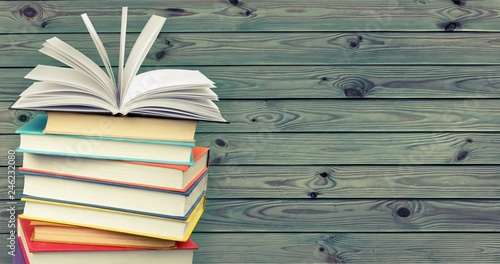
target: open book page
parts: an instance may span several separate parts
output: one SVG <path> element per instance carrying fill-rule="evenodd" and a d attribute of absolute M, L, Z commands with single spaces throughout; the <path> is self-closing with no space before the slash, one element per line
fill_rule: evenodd
<path fill-rule="evenodd" d="M 106 90 L 102 89 L 92 89 L 92 87 L 100 87 L 98 83 L 93 79 L 87 75 L 75 69 L 43 65 L 38 65 L 24 77 L 24 78 L 40 81 L 46 82 L 50 85 L 52 83 L 75 87 L 82 90 L 91 91 L 96 97 L 100 97 L 116 109 L 110 110 L 112 112 L 117 112 L 115 105 L 115 98 L 109 95 Z"/>
<path fill-rule="evenodd" d="M 112 84 L 113 84 L 113 91 L 116 98 L 117 94 L 116 83 L 115 79 L 109 58 L 103 44 L 98 35 L 89 18 L 86 13 L 85 13 L 81 15 L 81 16 L 93 41 L 96 47 L 105 67 L 107 71 Z"/>
<path fill-rule="evenodd" d="M 124 97 L 131 82 L 137 73 L 152 45 L 153 45 L 154 41 L 160 32 L 166 19 L 166 18 L 154 15 L 149 19 L 136 41 L 130 53 L 125 66 L 123 73 L 123 82 L 121 87 L 119 87 L 121 96 L 121 102 Z"/>
<path fill-rule="evenodd" d="M 208 89 L 215 88 L 214 83 L 199 71 L 195 70 L 167 69 L 161 69 L 145 72 L 137 75 L 131 82 L 122 102 L 122 106 L 126 105 L 131 100 L 136 97 L 146 94 L 156 94 L 160 92 L 168 93 L 168 90 L 172 90 L 179 89 L 179 87 L 184 87 L 184 89 L 192 88 L 193 89 L 203 87 Z M 218 98 L 209 98 L 215 100 Z"/>
<path fill-rule="evenodd" d="M 117 98 L 119 106 L 120 105 L 122 96 L 120 93 L 121 92 L 120 87 L 122 87 L 123 79 L 123 73 L 125 61 L 125 47 L 126 43 L 127 21 L 127 17 L 128 7 L 123 7 L 122 10 L 121 27 L 120 40 L 119 55 L 118 76 L 118 94 Z"/>
<path fill-rule="evenodd" d="M 112 112 L 105 109 L 113 109 L 113 106 L 101 98 L 96 96 L 90 91 L 83 89 L 79 89 L 73 86 L 68 86 L 60 84 L 44 82 L 35 82 L 27 90 L 22 93 L 20 98 L 12 105 L 12 108 L 27 109 L 62 111 L 73 111 Z M 60 104 L 64 101 L 64 105 Z"/>
<path fill-rule="evenodd" d="M 52 37 L 54 38 L 48 39 L 43 45 L 45 46 L 39 51 L 69 66 L 86 74 L 100 84 L 100 86 L 104 88 L 110 96 L 114 96 L 115 90 L 114 85 L 108 75 L 93 61 L 85 55 L 65 42 L 61 40 L 56 37 Z"/>
<path fill-rule="evenodd" d="M 199 120 L 228 123 L 223 117 L 222 117 L 218 108 L 213 101 L 201 99 L 185 99 L 161 97 L 156 97 L 134 102 L 129 104 L 130 109 L 123 109 L 127 114 L 152 115 L 160 117 L 186 119 Z"/>

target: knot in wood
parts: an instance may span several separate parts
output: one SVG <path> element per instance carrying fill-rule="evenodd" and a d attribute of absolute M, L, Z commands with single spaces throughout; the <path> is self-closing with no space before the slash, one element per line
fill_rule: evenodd
<path fill-rule="evenodd" d="M 330 175 L 326 172 L 322 172 L 318 174 L 320 175 L 320 176 L 324 178 L 329 176 Z"/>
<path fill-rule="evenodd" d="M 311 197 L 309 198 L 316 199 L 317 198 L 319 194 L 316 192 L 310 192 L 308 195 Z"/>
<path fill-rule="evenodd" d="M 220 139 L 216 139 L 215 142 L 216 145 L 220 147 L 227 147 L 227 144 L 224 140 Z"/>
<path fill-rule="evenodd" d="M 447 32 L 451 32 L 455 30 L 458 26 L 459 25 L 455 22 L 451 22 L 445 26 L 444 30 Z"/>
<path fill-rule="evenodd" d="M 29 118 L 26 114 L 22 114 L 18 116 L 18 120 L 21 122 L 26 122 Z"/>
<path fill-rule="evenodd" d="M 407 218 L 411 216 L 411 211 L 408 207 L 404 206 L 401 206 L 396 208 L 396 214 L 401 218 Z"/>
<path fill-rule="evenodd" d="M 237 0 L 229 0 L 229 3 L 235 6 L 238 6 L 239 5 L 239 1 Z"/>
<path fill-rule="evenodd" d="M 344 77 L 337 80 L 334 85 L 344 92 L 345 96 L 348 98 L 362 98 L 375 86 L 372 82 L 361 77 Z"/>
<path fill-rule="evenodd" d="M 42 17 L 42 12 L 40 8 L 36 6 L 30 5 L 26 5 L 22 7 L 21 7 L 19 11 L 20 12 L 20 16 L 28 20 L 39 19 Z"/>
<path fill-rule="evenodd" d="M 465 5 L 466 0 L 450 0 L 456 5 L 461 6 Z"/>
<path fill-rule="evenodd" d="M 468 156 L 469 152 L 470 151 L 464 150 L 460 151 L 457 155 L 456 159 L 457 161 L 461 161 L 465 159 Z"/>

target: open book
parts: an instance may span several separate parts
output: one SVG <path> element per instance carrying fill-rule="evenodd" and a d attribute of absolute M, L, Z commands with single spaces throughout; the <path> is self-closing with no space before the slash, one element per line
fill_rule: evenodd
<path fill-rule="evenodd" d="M 150 18 L 134 44 L 125 63 L 125 48 L 127 13 L 127 7 L 123 7 L 122 14 L 119 55 L 118 60 L 118 76 L 116 80 L 106 51 L 90 20 L 86 14 L 82 14 L 83 20 L 98 51 L 104 65 L 105 71 L 97 64 L 85 55 L 68 44 L 56 37 L 47 40 L 39 51 L 71 67 L 67 68 L 43 65 L 38 65 L 24 77 L 36 81 L 22 93 L 19 98 L 10 108 L 15 109 L 50 111 L 100 113 L 110 113 L 114 115 L 134 115 L 186 119 L 217 122 L 227 122 L 221 115 L 219 109 L 213 101 L 218 99 L 217 95 L 211 89 L 215 87 L 213 82 L 197 70 L 166 69 L 154 70 L 136 75 L 139 69 L 162 27 L 166 18 L 154 15 Z"/>

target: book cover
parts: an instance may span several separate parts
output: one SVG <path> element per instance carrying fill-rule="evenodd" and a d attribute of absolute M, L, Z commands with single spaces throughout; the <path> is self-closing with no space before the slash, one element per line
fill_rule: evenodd
<path fill-rule="evenodd" d="M 203 174 L 207 170 L 209 161 L 209 149 L 203 147 L 195 146 L 192 150 L 194 161 L 194 166 L 168 164 L 125 161 L 83 158 L 59 156 L 28 153 L 24 153 L 23 162 L 23 166 L 19 168 L 19 173 L 39 175 L 37 174 L 57 175 L 64 177 L 100 182 L 107 182 L 111 184 L 135 186 L 177 192 L 187 192 Z"/>
<path fill-rule="evenodd" d="M 195 164 L 191 153 L 195 143 L 189 142 L 163 141 L 151 140 L 125 139 L 85 136 L 44 134 L 43 133 L 47 120 L 47 114 L 39 114 L 15 132 L 20 134 L 21 142 L 17 151 L 41 154 L 71 156 L 91 158 L 127 160 L 148 162 L 191 165 Z"/>
<path fill-rule="evenodd" d="M 118 232 L 158 238 L 177 241 L 187 241 L 202 215 L 204 211 L 206 198 L 204 196 L 198 203 L 193 211 L 185 221 L 148 215 L 92 207 L 25 198 L 20 199 L 25 202 L 25 206 L 23 216 L 31 220 L 35 220 L 58 223 Z"/>

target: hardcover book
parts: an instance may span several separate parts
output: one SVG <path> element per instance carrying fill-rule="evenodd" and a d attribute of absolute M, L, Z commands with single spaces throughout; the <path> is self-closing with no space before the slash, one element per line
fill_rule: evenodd
<path fill-rule="evenodd" d="M 72 157 L 56 155 L 48 155 L 23 152 L 23 166 L 19 168 L 19 173 L 29 173 L 34 172 L 48 174 L 56 174 L 71 178 L 75 178 L 92 181 L 108 182 L 112 184 L 125 185 L 129 185 L 181 192 L 186 192 L 194 183 L 202 172 L 208 168 L 209 164 L 209 149 L 195 145 L 192 150 L 194 165 L 190 166 L 186 165 L 126 161 Z"/>
<path fill-rule="evenodd" d="M 103 137 L 47 134 L 43 133 L 47 120 L 47 115 L 43 114 L 39 114 L 16 131 L 20 136 L 20 145 L 18 151 L 31 153 L 92 158 L 124 160 L 176 164 L 193 165 L 192 149 L 194 146 L 194 142 L 161 141 L 130 139 L 107 138 Z"/>
<path fill-rule="evenodd" d="M 205 194 L 207 186 L 207 170 L 205 169 L 198 177 L 197 181 L 185 192 L 178 192 L 148 188 L 138 186 L 113 184 L 106 182 L 93 181 L 76 178 L 71 178 L 53 174 L 31 173 L 21 173 L 24 177 L 24 187 L 22 197 L 95 207 L 113 210 L 125 211 L 140 214 L 146 214 L 169 218 L 184 220 L 187 219 L 197 203 Z"/>
<path fill-rule="evenodd" d="M 87 206 L 63 203 L 36 199 L 22 198 L 21 200 L 25 202 L 23 217 L 28 219 L 85 227 L 137 235 L 177 241 L 187 241 L 192 232 L 202 215 L 205 207 L 205 197 L 202 197 L 186 220 L 180 220 L 143 214 L 138 214 L 129 212 L 105 209 Z"/>
<path fill-rule="evenodd" d="M 198 249 L 197 245 L 190 239 L 185 242 L 177 243 L 177 249 L 173 250 L 146 250 L 142 248 L 120 247 L 85 245 L 81 245 L 58 243 L 37 242 L 31 240 L 34 229 L 30 224 L 28 219 L 20 217 L 18 223 L 18 238 L 20 242 L 20 249 L 23 253 L 26 264 L 53 264 L 57 263 L 74 264 L 102 263 L 111 264 L 131 264 L 144 263 L 153 264 L 174 263 L 185 264 L 192 263 L 194 250 Z"/>

